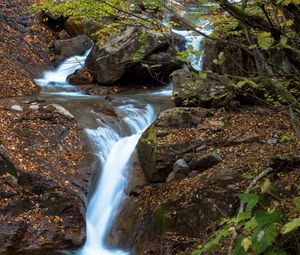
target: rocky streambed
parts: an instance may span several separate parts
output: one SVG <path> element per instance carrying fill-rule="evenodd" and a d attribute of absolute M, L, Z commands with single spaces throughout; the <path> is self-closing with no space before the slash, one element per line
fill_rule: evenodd
<path fill-rule="evenodd" d="M 100 70 L 96 74 L 84 68 L 73 73 L 74 69 L 81 68 L 93 42 L 86 36 L 75 34 L 82 30 L 73 29 L 73 38 L 65 31 L 55 34 L 35 20 L 24 21 L 28 15 L 24 9 L 32 1 L 15 1 L 9 6 L 6 1 L 1 1 L 0 30 L 4 35 L 1 45 L 4 59 L 1 63 L 1 75 L 0 128 L 0 254 L 8 255 L 15 254 L 59 254 L 67 252 L 86 255 L 103 254 L 189 254 L 218 228 L 221 219 L 235 215 L 239 205 L 237 194 L 244 191 L 250 183 L 249 176 L 255 176 L 267 168 L 275 169 L 270 177 L 276 188 L 276 195 L 289 197 L 298 191 L 300 159 L 298 147 L 286 110 L 275 112 L 266 107 L 244 104 L 237 95 L 229 106 L 221 105 L 213 99 L 224 93 L 232 95 L 224 75 L 209 73 L 201 80 L 186 70 L 182 70 L 173 75 L 174 91 L 169 87 L 150 89 L 145 87 L 133 88 L 115 86 L 123 83 L 134 72 L 139 72 L 139 80 L 147 74 L 145 85 L 149 85 L 149 74 L 139 66 L 127 62 L 137 49 L 135 37 L 125 36 L 140 33 L 135 29 L 128 30 L 102 47 L 94 46 L 87 60 L 88 68 Z M 152 43 L 141 59 L 166 62 L 174 52 L 161 39 L 160 44 Z M 117 170 L 120 183 L 103 181 L 108 186 L 97 195 L 104 168 L 109 170 L 108 175 Z M 180 63 L 170 60 L 166 66 L 157 68 L 154 72 L 157 78 L 164 80 Z M 58 63 L 73 54 L 85 54 L 78 56 L 42 76 L 37 75 L 51 65 L 50 58 Z M 108 208 L 109 216 L 99 223 L 100 215 Z M 96 81 L 115 85 L 107 87 L 90 84 Z M 17 8 L 22 15 L 13 16 L 9 8 Z M 57 56 L 49 55 L 49 45 L 56 49 Z M 8 43 L 15 31 L 20 40 Z M 32 78 L 41 78 L 35 81 L 42 87 L 42 92 L 37 96 L 39 90 Z M 124 42 L 117 52 L 111 44 Z M 182 37 L 177 37 L 177 47 L 183 46 Z M 150 35 L 150 41 L 155 41 L 159 35 Z M 66 24 L 70 31 L 77 25 Z M 99 57 L 104 58 L 102 65 L 96 61 Z M 108 196 L 110 208 L 104 207 Z M 100 201 L 92 203 L 94 194 Z M 225 253 L 221 247 L 215 255 Z M 19 49 L 20 55 L 13 51 L 14 46 Z M 60 38 L 54 45 L 54 35 Z M 26 96 L 17 98 L 6 98 L 9 96 Z M 110 168 L 105 166 L 108 161 L 112 164 Z M 129 46 L 131 56 L 125 52 Z M 118 187 L 112 190 L 113 183 Z M 81 85 L 75 88 L 72 84 Z M 135 143 L 138 149 L 134 152 Z M 123 250 L 115 250 L 107 246 Z M 119 60 L 116 55 L 122 56 Z"/>

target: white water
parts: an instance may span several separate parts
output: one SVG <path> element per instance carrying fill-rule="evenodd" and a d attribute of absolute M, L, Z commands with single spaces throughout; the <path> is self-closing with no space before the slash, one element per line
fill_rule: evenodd
<path fill-rule="evenodd" d="M 111 250 L 105 246 L 105 239 L 107 232 L 110 228 L 118 209 L 118 207 L 122 200 L 123 195 L 123 191 L 127 184 L 126 175 L 130 158 L 143 131 L 151 124 L 155 116 L 152 106 L 148 105 L 143 109 L 138 109 L 130 105 L 120 107 L 119 111 L 122 112 L 126 111 L 126 115 L 123 119 L 130 131 L 129 136 L 121 137 L 118 131 L 112 129 L 103 123 L 98 129 L 94 130 L 88 129 L 87 133 L 93 145 L 102 166 L 103 164 L 102 174 L 97 187 L 96 191 L 91 200 L 88 207 L 87 220 L 87 240 L 80 254 L 85 255 L 101 255 L 124 254 L 129 254 L 126 252 Z"/>
<path fill-rule="evenodd" d="M 97 185 L 96 190 L 89 203 L 87 211 L 87 237 L 86 242 L 83 248 L 76 253 L 79 255 L 114 255 L 116 254 L 127 255 L 129 252 L 116 250 L 106 247 L 105 242 L 106 235 L 110 228 L 123 197 L 123 191 L 127 184 L 126 177 L 131 155 L 135 149 L 137 143 L 144 130 L 155 120 L 155 114 L 152 106 L 148 105 L 136 107 L 129 102 L 115 108 L 121 118 L 120 123 L 113 127 L 103 119 L 97 119 L 99 126 L 97 129 L 85 129 L 86 133 L 93 147 L 100 166 L 101 175 Z M 44 89 L 44 93 L 54 95 L 66 97 L 70 100 L 78 98 L 82 100 L 88 99 L 92 96 L 86 95 L 67 82 L 66 78 L 77 69 L 82 68 L 89 51 L 85 55 L 72 57 L 65 60 L 56 70 L 45 72 L 43 78 L 35 80 L 38 85 Z M 170 95 L 171 87 L 152 94 L 158 96 Z M 59 87 L 59 92 L 56 91 Z"/>
<path fill-rule="evenodd" d="M 204 38 L 204 36 L 197 34 L 193 31 L 183 30 L 172 29 L 173 32 L 178 34 L 182 36 L 186 39 L 186 48 L 189 49 L 199 52 L 201 52 L 202 47 L 201 43 Z M 202 56 L 197 54 L 193 54 L 189 57 L 191 57 L 191 65 L 194 69 L 198 71 L 202 70 Z M 207 35 L 211 34 L 211 28 L 205 26 L 208 24 L 202 21 L 204 27 L 206 27 L 207 28 L 203 29 L 203 33 Z"/>
<path fill-rule="evenodd" d="M 67 77 L 71 74 L 75 72 L 75 70 L 83 68 L 85 65 L 85 61 L 90 51 L 89 49 L 85 54 L 81 56 L 79 55 L 70 57 L 63 61 L 59 66 L 59 67 L 54 70 L 45 72 L 42 79 L 35 79 L 35 81 L 38 85 L 44 89 L 61 89 L 73 92 L 74 95 L 74 91 L 78 91 L 80 95 L 80 93 L 79 89 L 74 86 L 73 86 L 67 82 Z"/>

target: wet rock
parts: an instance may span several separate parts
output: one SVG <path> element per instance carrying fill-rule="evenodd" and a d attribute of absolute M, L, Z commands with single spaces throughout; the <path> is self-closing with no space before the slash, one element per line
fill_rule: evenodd
<path fill-rule="evenodd" d="M 56 41 L 54 47 L 57 55 L 60 55 L 64 57 L 69 57 L 75 55 L 82 55 L 82 54 L 93 46 L 93 41 L 87 36 L 83 34 L 84 35 L 79 35 L 71 39 L 59 40 Z"/>
<path fill-rule="evenodd" d="M 187 163 L 184 159 L 179 159 L 181 160 L 178 160 L 174 163 L 173 170 L 169 175 L 166 180 L 166 182 L 170 182 L 172 181 L 181 179 L 186 177 L 189 176 L 190 170 L 190 169 Z"/>
<path fill-rule="evenodd" d="M 176 59 L 176 53 L 171 45 L 170 46 L 165 36 L 146 29 L 134 27 L 130 27 L 120 34 L 108 40 L 101 48 L 95 45 L 87 59 L 87 65 L 88 69 L 93 70 L 94 79 L 100 84 L 110 84 L 121 79 L 124 82 L 132 81 L 137 82 L 143 82 L 144 85 L 146 80 L 154 80 L 149 73 L 148 68 L 144 67 L 140 64 L 140 61 L 149 61 L 153 64 L 161 64 L 161 65 L 151 69 L 152 75 L 158 79 L 168 79 L 171 72 L 179 68 L 180 64 Z M 145 48 L 141 49 L 139 39 L 142 33 L 144 33 L 143 38 L 145 38 Z M 139 59 L 139 61 L 135 63 L 134 59 Z"/>
<path fill-rule="evenodd" d="M 75 85 L 88 85 L 93 83 L 93 78 L 90 72 L 86 69 L 78 69 L 72 74 L 67 77 L 67 81 L 72 84 Z"/>
<path fill-rule="evenodd" d="M 213 152 L 208 154 L 207 154 L 198 158 L 194 159 L 190 162 L 189 161 L 189 166 L 191 170 L 204 171 L 216 165 L 222 161 L 222 159 L 217 153 Z"/>

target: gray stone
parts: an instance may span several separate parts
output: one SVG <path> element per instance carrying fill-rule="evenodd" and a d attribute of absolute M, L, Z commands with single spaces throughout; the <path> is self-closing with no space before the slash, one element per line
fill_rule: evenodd
<path fill-rule="evenodd" d="M 146 79 L 153 79 L 149 73 L 149 70 L 141 65 L 140 62 L 145 61 L 151 62 L 153 64 L 161 64 L 161 65 L 151 69 L 152 74 L 157 78 L 168 78 L 173 71 L 180 68 L 180 64 L 176 57 L 176 52 L 173 46 L 168 43 L 169 40 L 162 34 L 138 27 L 131 27 L 107 41 L 101 48 L 95 45 L 87 59 L 87 67 L 89 70 L 93 70 L 94 79 L 100 84 L 111 84 L 121 79 L 121 78 L 125 81 L 143 81 L 143 85 Z M 145 41 L 145 48 L 141 50 L 141 45 L 139 41 L 141 34 Z M 139 62 L 134 60 L 138 58 Z"/>
<path fill-rule="evenodd" d="M 204 171 L 216 165 L 221 162 L 222 159 L 217 153 L 213 152 L 208 154 L 207 154 L 198 158 L 191 160 L 191 163 L 190 161 L 189 166 L 191 170 Z"/>
<path fill-rule="evenodd" d="M 13 105 L 12 104 L 11 109 L 15 111 L 22 112 L 23 110 L 23 108 L 19 105 Z"/>
<path fill-rule="evenodd" d="M 226 96 L 222 97 L 223 98 L 220 103 L 216 98 L 222 95 L 228 95 L 231 93 L 230 86 L 230 82 L 228 77 L 216 74 L 217 73 L 207 72 L 201 78 L 192 72 L 187 69 L 182 69 L 176 71 L 172 73 L 173 93 L 174 102 L 176 106 L 191 107 L 200 106 L 205 107 L 218 106 L 222 106 L 223 100 L 225 100 Z"/>
<path fill-rule="evenodd" d="M 277 139 L 276 138 L 272 138 L 266 141 L 267 143 L 268 144 L 273 145 L 277 144 Z"/>
<path fill-rule="evenodd" d="M 93 46 L 93 42 L 88 36 L 83 34 L 72 38 L 71 39 L 59 40 L 56 41 L 54 46 L 56 51 L 57 55 L 60 55 L 64 57 L 69 57 L 75 55 L 82 55 L 82 54 Z"/>
<path fill-rule="evenodd" d="M 180 159 L 176 161 L 173 166 L 173 170 L 169 175 L 166 180 L 166 182 L 170 182 L 172 181 L 181 179 L 186 177 L 189 176 L 190 170 L 190 169 L 187 163 L 184 159 Z"/>
<path fill-rule="evenodd" d="M 159 116 L 157 120 L 157 124 L 155 124 L 159 127 L 177 128 L 192 127 L 196 126 L 198 122 L 194 115 L 194 113 L 192 110 L 188 111 L 186 111 L 182 108 L 172 108 L 162 112 Z"/>
<path fill-rule="evenodd" d="M 34 110 L 38 110 L 39 108 L 39 106 L 37 105 L 30 105 L 29 109 Z"/>

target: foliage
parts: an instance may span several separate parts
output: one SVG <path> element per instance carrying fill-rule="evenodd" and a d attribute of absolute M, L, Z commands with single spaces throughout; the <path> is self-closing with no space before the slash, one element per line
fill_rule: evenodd
<path fill-rule="evenodd" d="M 289 244 L 290 245 L 289 249 L 294 251 L 295 254 L 299 254 L 300 251 L 296 244 L 299 240 L 299 236 L 294 234 L 300 226 L 300 198 L 289 201 L 295 205 L 290 210 L 285 212 L 274 206 L 275 203 L 270 203 L 266 205 L 265 198 L 267 195 L 279 201 L 282 200 L 272 193 L 272 185 L 269 179 L 266 179 L 260 187 L 260 192 L 254 193 L 248 193 L 240 194 L 239 196 L 241 203 L 245 205 L 245 210 L 240 211 L 235 217 L 223 220 L 223 227 L 215 233 L 211 241 L 201 246 L 191 254 L 196 255 L 200 255 L 212 250 L 215 247 L 224 239 L 232 236 L 236 236 L 234 247 L 230 253 L 231 255 L 252 254 L 256 255 L 263 254 L 270 255 L 268 254 L 281 255 L 287 254 L 285 250 Z"/>

